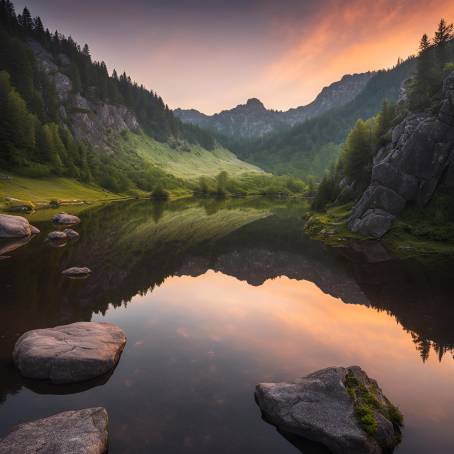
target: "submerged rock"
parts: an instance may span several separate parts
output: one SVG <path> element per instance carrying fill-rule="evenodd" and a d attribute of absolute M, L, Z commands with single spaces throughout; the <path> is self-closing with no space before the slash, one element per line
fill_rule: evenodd
<path fill-rule="evenodd" d="M 63 275 L 69 277 L 87 277 L 91 272 L 91 270 L 87 267 L 72 267 L 67 269 L 62 272 Z"/>
<path fill-rule="evenodd" d="M 63 241 L 67 240 L 67 236 L 65 232 L 59 231 L 53 231 L 48 234 L 47 239 L 51 241 Z"/>
<path fill-rule="evenodd" d="M 277 426 L 279 430 L 323 444 L 334 454 L 379 454 L 393 449 L 400 441 L 400 428 L 402 424 L 402 416 L 383 394 L 376 381 L 372 379 L 358 366 L 347 367 L 332 367 L 321 370 L 289 383 L 261 383 L 256 386 L 256 399 L 266 420 Z"/>
<path fill-rule="evenodd" d="M 51 454 L 103 454 L 107 452 L 108 446 L 108 413 L 103 407 L 62 412 L 49 417 L 17 425 L 0 443 L 0 454 Z"/>
<path fill-rule="evenodd" d="M 16 343 L 13 353 L 13 361 L 24 377 L 39 379 L 48 379 L 55 383 L 73 383 L 88 380 L 102 375 L 115 368 L 126 343 L 126 337 L 124 333 L 118 326 L 107 323 L 80 322 L 53 328 L 32 330 L 22 335 Z"/>
<path fill-rule="evenodd" d="M 72 215 L 65 213 L 59 213 L 61 214 L 54 215 L 52 218 L 52 222 L 57 223 L 55 224 L 72 225 L 79 224 L 80 222 L 80 218 L 74 215 Z"/>
<path fill-rule="evenodd" d="M 65 233 L 67 237 L 71 239 L 79 237 L 79 233 L 76 231 L 72 229 L 64 229 L 64 233 Z"/>
<path fill-rule="evenodd" d="M 40 233 L 36 227 L 30 225 L 29 221 L 25 217 L 10 215 L 6 215 L 0 214 L 0 238 L 19 238 L 26 237 L 31 235 Z"/>

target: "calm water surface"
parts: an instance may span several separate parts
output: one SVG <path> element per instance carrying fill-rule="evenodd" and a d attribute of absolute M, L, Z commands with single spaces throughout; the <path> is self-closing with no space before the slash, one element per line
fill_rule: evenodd
<path fill-rule="evenodd" d="M 0 243 L 4 258 L 0 263 L 0 438 L 12 425 L 70 409 L 97 406 L 106 406 L 110 417 L 110 453 L 297 453 L 318 454 L 318 447 L 295 446 L 262 419 L 253 397 L 256 382 L 290 380 L 327 366 L 359 364 L 380 383 L 386 394 L 402 409 L 406 424 L 398 454 L 454 453 L 454 328 L 454 298 L 453 262 L 416 263 L 388 260 L 378 248 L 331 251 L 303 235 L 305 209 L 296 203 L 243 202 L 191 202 L 154 205 L 148 202 L 121 203 L 82 211 L 79 240 L 56 249 L 44 241 L 52 212 L 39 212 L 31 217 L 43 233 L 15 250 L 11 244 Z M 75 386 L 62 386 L 22 379 L 11 365 L 11 352 L 17 337 L 27 330 L 83 320 L 106 321 L 118 324 L 128 335 L 128 343 L 118 366 L 110 376 Z M 70 266 L 89 266 L 94 272 L 87 280 L 62 279 L 61 270 Z"/>

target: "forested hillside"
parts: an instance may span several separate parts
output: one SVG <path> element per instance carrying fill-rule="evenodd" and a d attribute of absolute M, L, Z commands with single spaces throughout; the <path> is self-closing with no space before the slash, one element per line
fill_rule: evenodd
<path fill-rule="evenodd" d="M 403 81 L 410 77 L 415 67 L 415 59 L 411 58 L 399 63 L 393 69 L 380 71 L 369 80 L 364 88 L 354 99 L 344 106 L 330 110 L 324 114 L 308 120 L 283 133 L 276 133 L 257 140 L 245 141 L 227 137 L 221 139 L 224 145 L 235 151 L 240 158 L 260 166 L 266 170 L 280 174 L 288 174 L 308 178 L 312 177 L 319 178 L 323 173 L 339 156 L 341 146 L 350 130 L 359 118 L 368 118 L 376 114 L 385 100 L 392 102 L 398 98 Z"/>
<path fill-rule="evenodd" d="M 58 32 L 51 34 L 39 17 L 33 18 L 27 7 L 17 16 L 10 0 L 0 0 L 0 168 L 31 177 L 67 176 L 85 182 L 93 182 L 116 192 L 124 191 L 131 187 L 150 190 L 159 182 L 169 185 L 177 185 L 177 179 L 142 157 L 142 151 L 116 146 L 118 134 L 133 132 L 143 138 L 142 143 L 156 142 L 149 152 L 160 152 L 159 142 L 181 154 L 190 153 L 197 149 L 212 151 L 216 145 L 211 135 L 195 126 L 184 124 L 176 118 L 159 95 L 132 81 L 126 73 L 118 75 L 114 69 L 110 76 L 104 62 L 93 61 L 88 45 L 80 46 L 73 39 Z M 224 154 L 223 159 L 213 163 L 221 167 L 228 155 Z M 254 171 L 253 167 L 243 164 L 236 167 Z M 199 171 L 203 175 L 203 165 Z"/>

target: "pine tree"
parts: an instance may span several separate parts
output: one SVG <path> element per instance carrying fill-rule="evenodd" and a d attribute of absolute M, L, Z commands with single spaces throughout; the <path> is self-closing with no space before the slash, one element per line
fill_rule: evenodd
<path fill-rule="evenodd" d="M 25 30 L 30 31 L 33 29 L 33 20 L 31 15 L 30 12 L 27 7 L 24 7 L 22 14 L 22 15 L 19 16 L 19 22 L 20 24 Z"/>
<path fill-rule="evenodd" d="M 423 34 L 421 40 L 420 39 L 419 52 L 420 54 L 426 50 L 431 46 L 431 44 L 427 34 Z"/>
<path fill-rule="evenodd" d="M 449 56 L 447 48 L 447 44 L 454 36 L 454 24 L 447 24 L 445 20 L 442 18 L 439 23 L 438 27 L 433 40 L 436 51 L 437 61 L 438 65 L 438 69 L 442 74 L 445 65 L 449 60 Z"/>
<path fill-rule="evenodd" d="M 88 57 L 91 61 L 91 56 L 88 45 L 86 43 L 83 48 L 82 53 L 85 57 Z"/>
<path fill-rule="evenodd" d="M 41 36 L 44 35 L 44 27 L 40 17 L 38 15 L 33 21 L 33 31 L 39 35 Z"/>

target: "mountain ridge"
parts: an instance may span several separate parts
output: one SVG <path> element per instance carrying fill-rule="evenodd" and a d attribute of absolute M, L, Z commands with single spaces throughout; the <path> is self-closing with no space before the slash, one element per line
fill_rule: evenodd
<path fill-rule="evenodd" d="M 260 137 L 296 125 L 321 114 L 333 108 L 345 105 L 358 95 L 375 73 L 371 72 L 346 74 L 339 80 L 323 88 L 314 100 L 309 104 L 289 109 L 285 111 L 269 109 L 257 98 L 249 98 L 245 104 L 240 104 L 230 109 L 226 109 L 212 115 L 205 114 L 195 109 L 174 109 L 175 116 L 185 123 L 189 123 L 224 135 L 245 138 L 251 138 Z"/>

